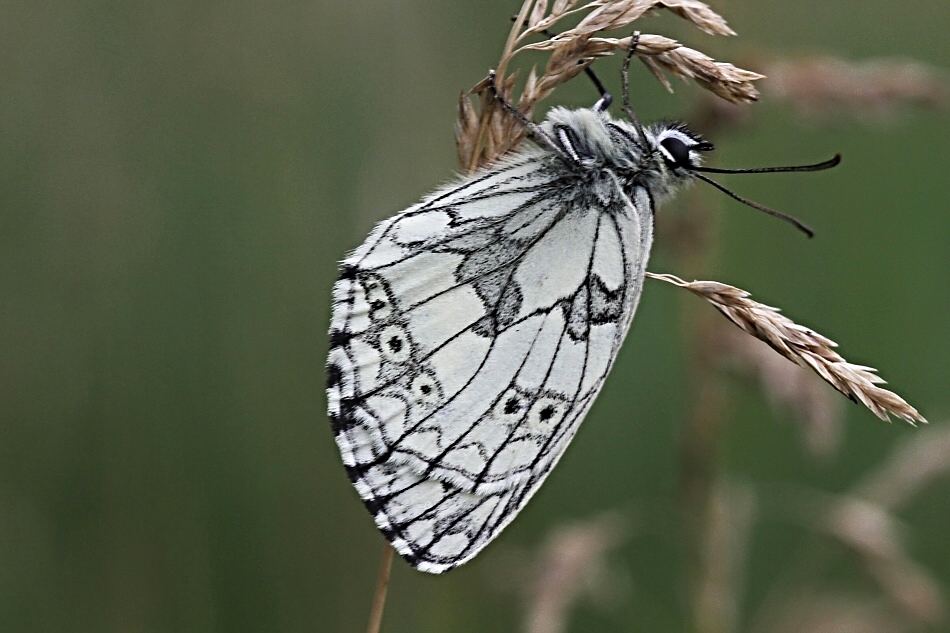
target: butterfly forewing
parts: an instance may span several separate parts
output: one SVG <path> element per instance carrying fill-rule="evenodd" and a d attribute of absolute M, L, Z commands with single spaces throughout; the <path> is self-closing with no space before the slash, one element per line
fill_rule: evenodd
<path fill-rule="evenodd" d="M 441 189 L 413 207 L 378 225 L 366 242 L 344 261 L 334 294 L 328 365 L 328 406 L 336 438 L 351 480 L 380 528 L 401 555 L 422 571 L 441 572 L 465 562 L 487 544 L 521 509 L 562 454 L 601 387 L 627 331 L 638 299 L 652 236 L 652 202 L 646 189 L 631 187 L 626 193 L 613 172 L 581 173 L 564 168 L 546 149 L 527 148 L 493 167 Z"/>

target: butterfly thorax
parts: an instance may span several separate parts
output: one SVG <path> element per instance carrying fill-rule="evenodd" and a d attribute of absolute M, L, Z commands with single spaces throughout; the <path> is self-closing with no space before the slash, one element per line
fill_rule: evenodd
<path fill-rule="evenodd" d="M 574 110 L 558 107 L 551 110 L 541 128 L 549 140 L 554 143 L 562 159 L 566 161 L 580 177 L 595 178 L 605 172 L 610 172 L 629 196 L 636 187 L 644 187 L 658 203 L 671 196 L 679 186 L 692 180 L 692 174 L 672 164 L 667 153 L 662 149 L 661 142 L 668 137 L 687 139 L 690 145 L 704 142 L 700 137 L 687 129 L 683 124 L 675 122 L 661 122 L 644 129 L 642 141 L 636 126 L 627 121 L 613 118 L 607 113 L 588 108 Z M 701 163 L 701 156 L 697 151 L 690 157 L 697 165 Z"/>

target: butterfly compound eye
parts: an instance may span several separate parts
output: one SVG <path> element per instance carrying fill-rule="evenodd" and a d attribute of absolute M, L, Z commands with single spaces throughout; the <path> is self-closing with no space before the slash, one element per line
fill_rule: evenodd
<path fill-rule="evenodd" d="M 669 137 L 661 140 L 661 145 L 666 151 L 670 159 L 671 164 L 676 167 L 689 168 L 694 167 L 690 158 L 690 149 L 682 140 L 673 137 Z"/>

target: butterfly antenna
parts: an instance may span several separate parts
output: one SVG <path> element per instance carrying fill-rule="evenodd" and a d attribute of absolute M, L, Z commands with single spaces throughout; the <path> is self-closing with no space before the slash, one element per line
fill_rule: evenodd
<path fill-rule="evenodd" d="M 623 109 L 625 114 L 635 127 L 641 143 L 641 149 L 645 150 L 649 147 L 645 132 L 638 118 L 633 111 L 630 102 L 629 66 L 634 55 L 640 39 L 640 32 L 636 31 L 632 34 L 630 46 L 624 59 L 621 72 Z"/>
<path fill-rule="evenodd" d="M 790 223 L 803 232 L 810 238 L 814 237 L 814 231 L 808 226 L 793 216 L 773 209 L 741 196 L 733 192 L 724 186 L 704 175 L 700 173 L 693 174 L 701 180 L 713 186 L 732 198 L 744 204 Z"/>
<path fill-rule="evenodd" d="M 813 164 L 777 167 L 750 168 L 740 169 L 727 169 L 704 167 L 693 167 L 691 170 L 708 173 L 735 174 L 764 173 L 797 172 L 809 172 L 825 170 L 837 166 L 841 161 L 841 155 L 837 154 L 828 160 Z"/>
<path fill-rule="evenodd" d="M 770 208 L 738 195 L 717 182 L 697 172 L 727 174 L 773 173 L 790 172 L 809 172 L 825 170 L 837 166 L 841 161 L 841 154 L 836 154 L 830 159 L 814 164 L 773 167 L 734 169 L 727 169 L 695 166 L 690 168 L 696 177 L 713 186 L 738 201 L 751 207 L 789 222 L 811 237 L 815 236 L 814 231 L 795 217 Z"/>

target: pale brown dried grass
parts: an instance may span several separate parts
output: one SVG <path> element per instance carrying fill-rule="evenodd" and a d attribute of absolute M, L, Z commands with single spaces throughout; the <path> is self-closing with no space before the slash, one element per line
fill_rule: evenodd
<path fill-rule="evenodd" d="M 527 610 L 524 630 L 528 633 L 558 633 L 565 630 L 573 607 L 583 596 L 595 597 L 609 595 L 615 582 L 608 564 L 613 551 L 626 540 L 627 526 L 621 514 L 607 513 L 600 516 L 559 526 L 552 531 L 541 545 L 535 562 L 531 580 L 527 584 Z"/>
<path fill-rule="evenodd" d="M 779 60 L 766 64 L 769 77 L 768 94 L 772 99 L 785 101 L 804 117 L 826 119 L 845 116 L 874 122 L 890 119 L 903 110 L 912 107 L 935 109 L 946 108 L 950 99 L 947 71 L 906 59 L 877 59 L 853 61 L 830 57 L 813 56 L 802 59 Z"/>
<path fill-rule="evenodd" d="M 757 100 L 758 94 L 752 82 L 764 78 L 760 74 L 717 61 L 701 52 L 684 46 L 675 40 L 658 35 L 641 33 L 623 38 L 596 37 L 595 33 L 626 28 L 649 12 L 666 9 L 707 33 L 715 35 L 735 35 L 723 18 L 705 4 L 696 0 L 595 0 L 581 4 L 576 0 L 558 0 L 552 5 L 546 0 L 526 0 L 514 22 L 501 57 L 495 68 L 496 86 L 500 95 L 529 120 L 535 105 L 557 87 L 583 72 L 595 59 L 621 51 L 628 51 L 636 41 L 634 53 L 669 91 L 671 86 L 665 73 L 684 79 L 691 79 L 718 96 L 735 103 Z M 520 144 L 525 135 L 524 125 L 504 110 L 490 92 L 488 80 L 483 80 L 469 91 L 460 95 L 456 141 L 460 163 L 470 171 L 491 162 Z M 514 94 L 518 76 L 516 71 L 509 74 L 508 68 L 515 56 L 528 50 L 550 52 L 545 70 L 539 75 L 534 67 L 527 75 L 519 95 Z M 528 41 L 545 33 L 569 16 L 582 18 L 576 26 L 546 40 L 532 43 Z M 471 96 L 478 96 L 478 109 L 471 103 Z"/>
<path fill-rule="evenodd" d="M 898 520 L 882 506 L 853 496 L 834 503 L 821 527 L 853 552 L 863 564 L 867 573 L 878 585 L 883 592 L 900 611 L 915 620 L 935 624 L 943 620 L 945 616 L 945 606 L 940 583 L 929 570 L 912 560 L 904 546 L 902 534 L 905 530 Z"/>
<path fill-rule="evenodd" d="M 856 631 L 875 630 L 928 630 L 946 622 L 947 614 L 946 590 L 937 576 L 912 558 L 912 529 L 895 512 L 908 505 L 927 488 L 943 484 L 950 475 L 950 432 L 945 425 L 936 425 L 913 435 L 893 449 L 883 462 L 875 466 L 851 489 L 839 495 L 800 489 L 784 493 L 782 510 L 793 523 L 798 523 L 844 548 L 878 589 L 868 597 L 867 605 L 888 614 L 888 626 L 882 629 L 870 627 L 859 614 L 846 607 L 848 601 L 839 596 L 823 604 L 835 613 L 836 630 Z M 802 611 L 807 613 L 824 602 L 814 595 L 802 600 L 828 567 L 829 551 L 823 547 L 807 548 L 799 552 L 798 582 L 777 586 L 757 614 L 751 632 L 770 631 L 827 630 L 823 628 L 800 628 L 803 622 L 816 623 L 812 615 L 802 620 Z"/>
<path fill-rule="evenodd" d="M 888 605 L 874 599 L 841 591 L 819 591 L 812 587 L 803 589 L 782 605 L 782 609 L 769 614 L 770 617 L 750 628 L 751 633 L 904 633 L 919 630 L 919 624 L 908 621 Z"/>
<path fill-rule="evenodd" d="M 750 543 L 756 516 L 757 496 L 752 486 L 722 477 L 711 489 L 707 515 L 708 521 L 702 535 L 700 553 L 701 559 L 696 567 L 699 575 L 694 602 L 694 621 L 702 624 L 702 631 L 736 631 L 740 621 L 746 562 L 751 550 Z"/>
<path fill-rule="evenodd" d="M 907 529 L 894 514 L 896 510 L 908 505 L 925 489 L 943 483 L 950 474 L 950 430 L 942 426 L 935 426 L 902 442 L 884 461 L 868 473 L 853 489 L 830 507 L 819 527 L 851 549 L 891 602 L 910 618 L 933 625 L 946 621 L 947 608 L 943 586 L 930 571 L 912 559 L 905 544 Z"/>
<path fill-rule="evenodd" d="M 855 488 L 854 494 L 878 504 L 884 508 L 892 510 L 908 505 L 922 490 L 950 478 L 950 429 L 945 425 L 936 425 L 923 433 L 913 435 L 898 447 L 873 471 Z"/>
<path fill-rule="evenodd" d="M 777 352 L 792 362 L 812 370 L 826 382 L 850 399 L 863 405 L 881 419 L 887 421 L 892 415 L 913 425 L 927 422 L 916 409 L 894 393 L 879 386 L 885 382 L 873 368 L 849 363 L 835 351 L 836 343 L 812 330 L 798 324 L 781 314 L 778 309 L 752 300 L 748 292 L 732 286 L 712 281 L 699 281 L 687 282 L 673 275 L 646 273 L 649 277 L 684 288 L 705 299 L 732 322 L 746 332 L 767 343 Z"/>

